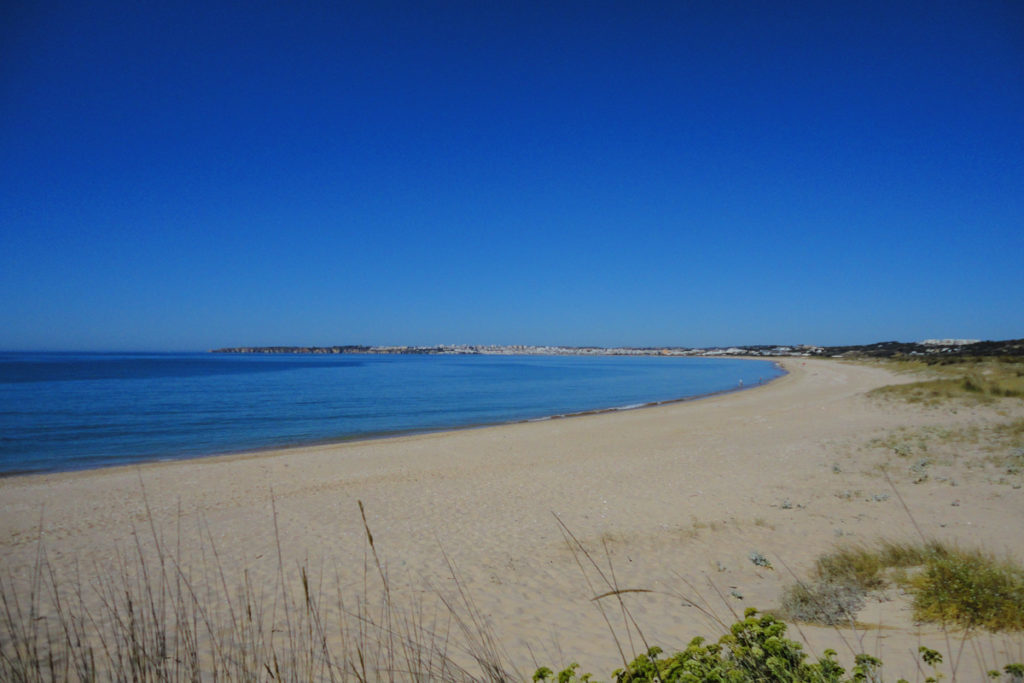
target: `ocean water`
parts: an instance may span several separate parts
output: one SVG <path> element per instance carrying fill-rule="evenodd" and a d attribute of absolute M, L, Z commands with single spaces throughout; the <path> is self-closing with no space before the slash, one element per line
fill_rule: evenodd
<path fill-rule="evenodd" d="M 0 353 L 0 474 L 74 470 L 147 461 L 181 458 L 544 418 L 605 409 L 617 409 L 708 394 L 770 380 L 783 372 L 771 362 L 728 359 L 653 357 L 367 355 L 312 356 L 305 355 Z"/>

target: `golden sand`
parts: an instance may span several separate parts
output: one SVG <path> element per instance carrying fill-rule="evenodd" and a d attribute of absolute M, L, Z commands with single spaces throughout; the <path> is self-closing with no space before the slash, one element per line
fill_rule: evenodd
<path fill-rule="evenodd" d="M 366 543 L 357 501 L 362 500 L 379 552 L 395 585 L 441 592 L 452 589 L 445 553 L 511 657 L 527 675 L 537 662 L 557 666 L 575 660 L 604 679 L 622 662 L 607 626 L 597 613 L 589 587 L 565 541 L 559 518 L 605 567 L 610 561 L 619 587 L 652 590 L 628 595 L 630 608 L 647 642 L 677 648 L 696 635 L 716 637 L 716 626 L 680 596 L 703 597 L 724 620 L 747 607 L 776 608 L 782 586 L 807 575 L 815 557 L 841 543 L 869 543 L 876 539 L 916 540 L 918 532 L 881 471 L 883 464 L 924 535 L 1024 559 L 1024 492 L 981 461 L 985 443 L 965 444 L 957 458 L 932 458 L 925 481 L 912 468 L 918 458 L 894 454 L 891 435 L 952 426 L 983 426 L 1024 415 L 1021 405 L 920 407 L 866 397 L 867 390 L 907 379 L 880 368 L 815 359 L 785 359 L 788 375 L 762 387 L 691 402 L 581 417 L 236 456 L 0 480 L 0 573 L 25 578 L 34 562 L 39 538 L 56 570 L 88 577 L 135 547 L 137 537 L 151 539 L 150 522 L 177 557 L 200 564 L 214 546 L 225 574 L 272 582 L 278 571 L 278 542 L 287 574 L 302 564 L 355 591 L 363 580 Z M 802 626 L 812 653 L 833 646 L 847 662 L 852 648 L 879 656 L 886 661 L 886 678 L 916 677 L 913 654 L 921 642 L 945 651 L 947 638 L 937 626 L 913 624 L 907 598 L 892 589 L 884 601 L 870 600 L 858 621 L 875 627 L 844 630 Z M 995 660 L 997 648 L 1009 648 L 1008 659 L 1021 659 L 1021 636 L 983 641 L 991 656 L 964 655 L 960 679 Z M 751 563 L 752 551 L 770 558 L 774 571 Z M 629 637 L 619 624 L 619 637 L 628 648 Z"/>

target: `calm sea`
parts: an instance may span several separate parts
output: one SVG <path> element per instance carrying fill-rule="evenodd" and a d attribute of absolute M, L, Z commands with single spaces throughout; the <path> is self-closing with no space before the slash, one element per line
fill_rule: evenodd
<path fill-rule="evenodd" d="M 289 355 L 0 353 L 0 474 L 72 470 L 163 459 L 170 459 L 542 418 L 596 410 L 622 408 L 701 395 L 769 381 L 783 372 L 770 362 L 729 359 L 640 357 L 365 355 L 320 356 Z"/>

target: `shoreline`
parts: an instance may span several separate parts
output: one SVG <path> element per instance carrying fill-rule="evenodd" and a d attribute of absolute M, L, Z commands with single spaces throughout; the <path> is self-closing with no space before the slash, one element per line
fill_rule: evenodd
<path fill-rule="evenodd" d="M 105 571 L 117 572 L 118 558 L 152 551 L 154 533 L 188 566 L 200 566 L 214 544 L 229 587 L 244 574 L 256 585 L 273 592 L 279 566 L 294 580 L 300 566 L 344 592 L 362 590 L 367 547 L 360 506 L 393 583 L 393 596 L 411 601 L 454 590 L 449 563 L 510 656 L 528 677 L 529 661 L 560 667 L 573 660 L 602 678 L 622 664 L 556 519 L 613 568 L 621 586 L 652 591 L 627 596 L 648 641 L 668 649 L 684 647 L 693 636 L 717 637 L 714 625 L 674 596 L 696 585 L 724 620 L 747 607 L 774 609 L 784 586 L 808 575 L 817 557 L 838 545 L 917 538 L 914 526 L 879 470 L 884 466 L 921 530 L 929 537 L 1024 559 L 1024 538 L 1006 532 L 1024 519 L 1024 491 L 1000 482 L 1001 473 L 986 463 L 985 439 L 958 447 L 955 461 L 938 451 L 923 482 L 910 467 L 924 456 L 894 456 L 891 439 L 907 432 L 912 440 L 953 428 L 980 429 L 1024 416 L 1024 402 L 985 407 L 928 408 L 865 397 L 873 387 L 913 380 L 881 368 L 817 359 L 785 360 L 789 374 L 753 389 L 637 410 L 249 454 L 0 479 L 0 577 L 30 577 L 41 544 L 57 576 L 76 576 L 87 586 Z M 799 625 L 808 652 L 833 648 L 848 660 L 844 639 L 884 658 L 887 678 L 913 677 L 917 644 L 945 650 L 942 628 L 913 623 L 906 596 L 891 590 L 884 601 L 868 603 L 858 617 L 869 631 Z M 219 577 L 196 570 L 197 591 L 214 589 Z M 751 564 L 751 552 L 771 558 L 775 572 Z M 992 652 L 1008 647 L 1004 636 L 996 635 Z M 965 667 L 958 676 L 975 680 Z"/>
<path fill-rule="evenodd" d="M 631 405 L 593 409 L 528 418 L 421 429 L 413 429 L 361 434 L 339 438 L 328 438 L 256 448 L 241 448 L 237 450 L 217 451 L 199 454 L 188 454 L 135 459 L 127 463 L 88 465 L 79 468 L 0 471 L 0 479 L 69 474 L 124 468 L 133 468 L 209 459 L 259 457 L 302 449 L 327 447 L 378 441 L 503 426 L 557 420 L 644 409 L 693 401 L 703 400 L 717 396 L 754 389 L 774 383 L 786 377 L 789 372 L 780 360 L 753 356 L 730 357 L 735 360 L 749 360 L 770 363 L 783 373 L 764 382 L 676 398 L 645 402 Z"/>

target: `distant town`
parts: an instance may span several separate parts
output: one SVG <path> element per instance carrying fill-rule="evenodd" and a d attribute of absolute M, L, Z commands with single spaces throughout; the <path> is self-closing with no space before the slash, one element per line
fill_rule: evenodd
<path fill-rule="evenodd" d="M 917 342 L 883 342 L 867 345 L 842 346 L 786 345 L 762 345 L 698 348 L 676 347 L 626 347 L 506 345 L 369 346 L 357 345 L 313 347 L 293 346 L 233 347 L 214 349 L 211 353 L 254 354 L 404 354 L 469 355 L 664 356 L 708 357 L 735 356 L 774 357 L 797 356 L 858 357 L 1000 355 L 1024 355 L 1024 339 L 1000 341 L 986 341 L 966 339 L 930 339 Z"/>

